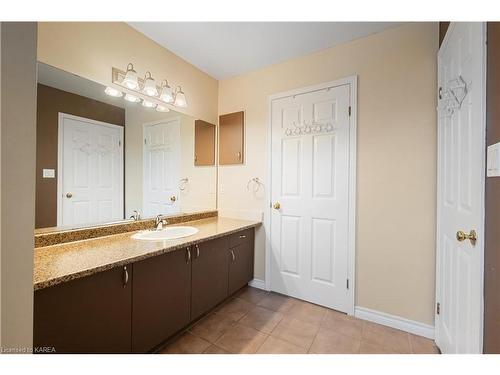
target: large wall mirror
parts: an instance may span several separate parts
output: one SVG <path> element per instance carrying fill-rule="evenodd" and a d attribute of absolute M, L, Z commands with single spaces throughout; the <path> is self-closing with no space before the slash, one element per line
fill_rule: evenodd
<path fill-rule="evenodd" d="M 38 63 L 37 120 L 36 201 L 36 228 L 77 228 L 137 218 L 137 213 L 144 219 L 154 217 L 159 214 L 172 215 L 216 209 L 216 168 L 215 164 L 214 125 L 175 111 L 160 112 L 137 103 L 129 102 L 122 97 L 113 97 L 105 94 L 105 87 L 100 84 L 42 63 Z M 202 154 L 204 162 L 200 163 Z"/>

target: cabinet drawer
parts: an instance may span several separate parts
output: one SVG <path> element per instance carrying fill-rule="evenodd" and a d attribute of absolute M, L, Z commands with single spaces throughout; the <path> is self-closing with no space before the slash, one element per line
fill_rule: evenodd
<path fill-rule="evenodd" d="M 254 235 L 254 228 L 249 228 L 251 229 L 244 230 L 230 235 L 229 238 L 229 247 L 231 248 L 239 245 L 245 242 L 252 241 L 253 241 Z"/>

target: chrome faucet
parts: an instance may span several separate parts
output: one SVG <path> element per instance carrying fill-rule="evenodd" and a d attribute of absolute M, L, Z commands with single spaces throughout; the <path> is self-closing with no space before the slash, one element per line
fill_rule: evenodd
<path fill-rule="evenodd" d="M 140 213 L 136 210 L 134 210 L 132 215 L 129 217 L 135 221 L 137 221 L 141 219 L 141 217 Z"/>
<path fill-rule="evenodd" d="M 167 219 L 161 214 L 160 214 L 156 216 L 155 223 L 156 230 L 161 230 L 163 229 L 163 225 L 167 225 L 168 223 Z"/>

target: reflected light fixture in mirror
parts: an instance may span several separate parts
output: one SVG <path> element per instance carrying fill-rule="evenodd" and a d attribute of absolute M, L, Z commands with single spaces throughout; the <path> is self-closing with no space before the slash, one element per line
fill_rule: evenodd
<path fill-rule="evenodd" d="M 159 103 L 156 107 L 156 111 L 161 112 L 168 112 L 170 111 L 168 107 L 160 105 Z"/>
<path fill-rule="evenodd" d="M 167 80 L 165 80 L 162 82 L 161 93 L 159 99 L 167 103 L 173 103 L 174 101 L 172 90 L 170 86 L 169 85 Z"/>
<path fill-rule="evenodd" d="M 187 101 L 185 95 L 180 86 L 177 86 L 176 90 L 175 95 L 174 105 L 178 107 L 185 108 L 187 107 Z"/>
<path fill-rule="evenodd" d="M 127 65 L 127 70 L 125 74 L 125 76 L 122 82 L 127 88 L 132 89 L 134 90 L 139 88 L 139 84 L 137 74 L 136 70 L 135 72 L 132 62 Z"/>
<path fill-rule="evenodd" d="M 151 108 L 155 107 L 156 104 L 153 103 L 149 101 L 145 100 L 142 101 L 142 106 L 146 107 L 147 108 Z"/>
<path fill-rule="evenodd" d="M 122 97 L 123 95 L 124 94 L 120 91 L 114 88 L 108 86 L 107 88 L 106 86 L 105 93 L 108 95 L 114 97 Z"/>
<path fill-rule="evenodd" d="M 126 93 L 124 99 L 130 102 L 135 103 L 139 102 L 141 99 L 133 95 L 127 93 L 127 95 Z"/>
<path fill-rule="evenodd" d="M 148 71 L 147 70 L 144 80 L 144 86 L 143 91 L 146 95 L 151 96 L 153 97 L 158 96 L 158 92 L 155 81 L 152 77 L 150 72 Z"/>

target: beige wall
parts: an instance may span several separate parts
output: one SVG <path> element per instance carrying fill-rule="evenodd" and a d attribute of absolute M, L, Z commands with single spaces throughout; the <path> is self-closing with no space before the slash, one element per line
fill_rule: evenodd
<path fill-rule="evenodd" d="M 33 271 L 35 191 L 36 79 L 36 23 L 1 23 L 1 32 L 1 119 L 0 138 L 1 192 L 0 196 L 1 212 L 1 239 L 0 246 L 1 282 L 0 319 L 2 348 L 23 350 L 32 347 L 33 311 Z"/>
<path fill-rule="evenodd" d="M 266 143 L 268 124 L 268 95 L 358 74 L 357 213 L 356 257 L 357 305 L 433 325 L 435 265 L 436 157 L 436 57 L 438 46 L 438 24 L 417 23 L 406 25 L 283 63 L 219 82 L 219 114 L 242 110 L 246 111 L 246 164 L 239 167 L 221 167 L 219 173 L 220 194 L 219 203 L 220 212 L 235 216 L 264 211 L 267 205 L 265 194 L 254 195 L 246 190 L 247 180 L 258 176 L 269 187 L 267 179 L 268 152 Z M 264 235 L 261 230 L 257 238 L 255 278 L 264 279 L 265 262 Z"/>
<path fill-rule="evenodd" d="M 167 113 L 162 113 L 145 109 L 138 105 L 126 105 L 125 146 L 125 203 L 126 217 L 130 216 L 134 209 L 142 213 L 143 201 L 143 124 L 179 117 L 181 134 L 180 145 L 181 158 L 180 165 L 180 178 L 189 178 L 186 190 L 180 192 L 180 208 L 182 212 L 187 212 L 216 209 L 216 170 L 215 166 L 207 167 L 195 167 L 193 159 L 194 153 L 194 124 L 195 120 L 193 117 L 171 111 Z"/>
<path fill-rule="evenodd" d="M 112 66 L 124 69 L 129 62 L 133 63 L 137 72 L 141 75 L 150 70 L 156 80 L 168 79 L 171 84 L 181 85 L 187 97 L 189 106 L 185 113 L 213 123 L 217 120 L 217 104 L 218 82 L 182 59 L 124 23 L 96 22 L 40 22 L 38 26 L 38 60 L 45 63 L 106 85 L 110 83 Z"/>

